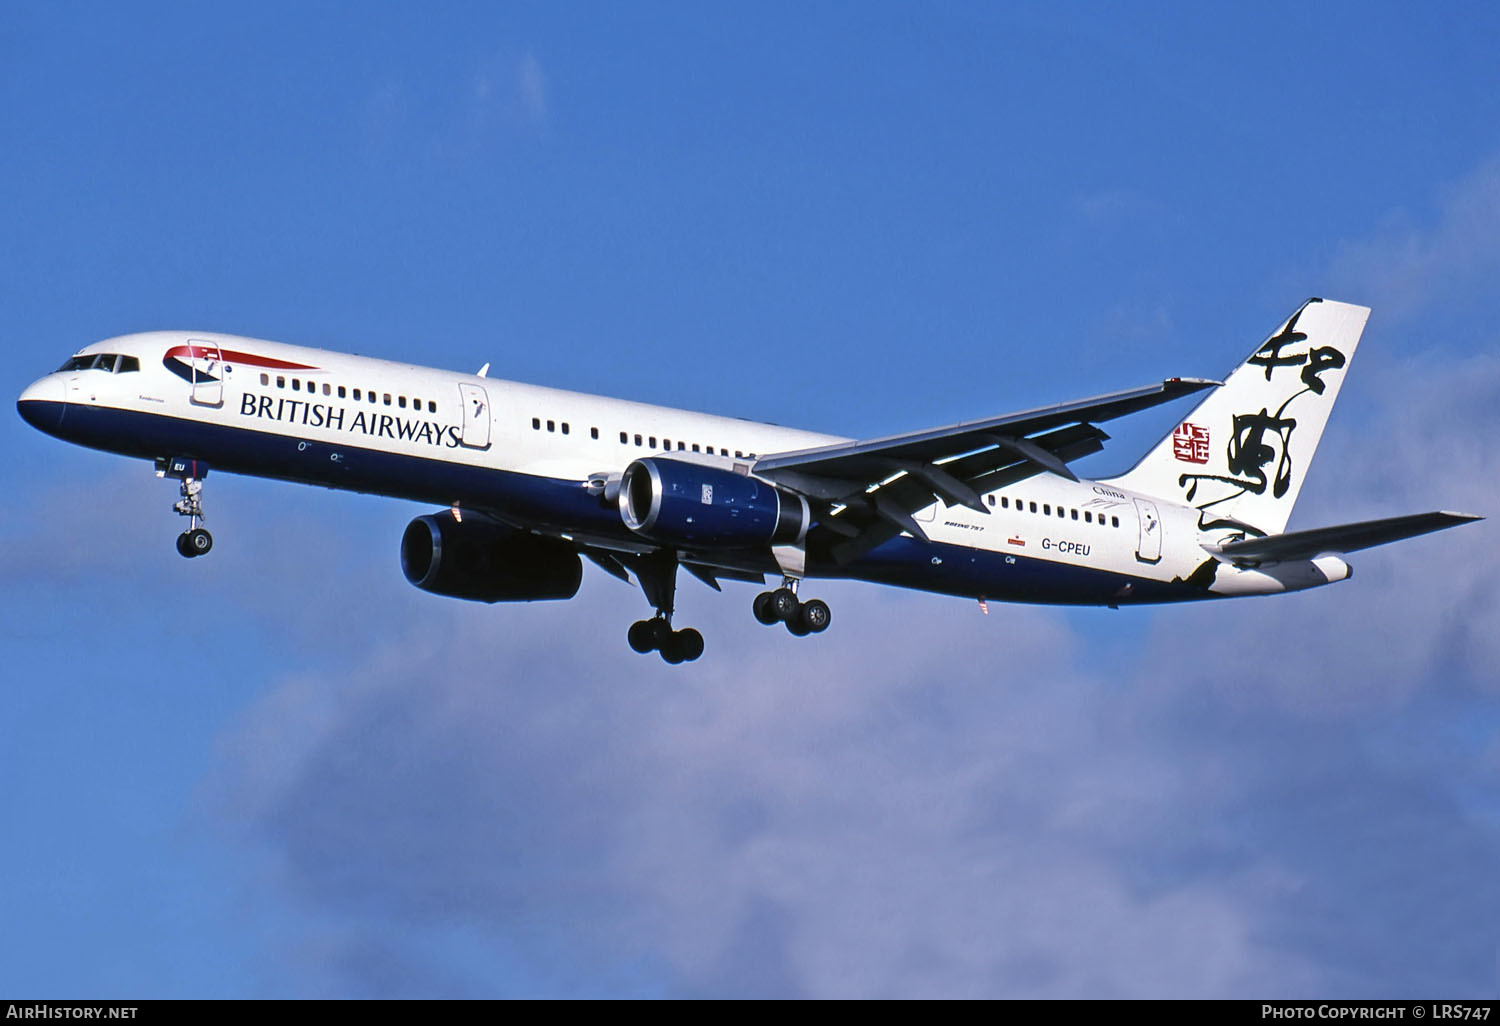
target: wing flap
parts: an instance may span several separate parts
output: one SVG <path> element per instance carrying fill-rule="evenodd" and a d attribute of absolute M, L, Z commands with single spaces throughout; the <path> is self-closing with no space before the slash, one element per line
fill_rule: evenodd
<path fill-rule="evenodd" d="M 776 481 L 779 471 L 797 471 L 821 476 L 875 482 L 890 475 L 889 460 L 931 463 L 984 449 L 1007 446 L 1024 450 L 1026 437 L 1064 425 L 1109 420 L 1161 404 L 1220 383 L 1206 379 L 1172 378 L 1155 385 L 1027 411 L 893 436 L 763 456 L 754 465 L 754 473 Z"/>
<path fill-rule="evenodd" d="M 844 487 L 859 493 L 847 499 L 845 508 L 834 515 L 820 519 L 817 530 L 827 530 L 839 535 L 838 539 L 830 542 L 832 555 L 839 563 L 848 563 L 907 529 L 893 517 L 880 511 L 873 495 L 865 495 L 861 487 L 846 482 Z M 1019 459 L 996 448 L 937 465 L 979 494 L 991 492 L 1042 473 L 1042 467 L 1028 459 Z M 1034 441 L 1066 463 L 1100 451 L 1107 434 L 1092 425 L 1071 425 L 1037 437 Z M 924 482 L 912 476 L 905 476 L 878 489 L 888 510 L 893 507 L 910 516 L 934 502 L 933 492 Z M 944 498 L 949 505 L 959 505 Z"/>
<path fill-rule="evenodd" d="M 693 561 L 683 560 L 680 565 L 695 577 L 717 592 L 722 590 L 719 581 L 725 579 L 763 585 L 765 581 L 765 574 Z"/>
<path fill-rule="evenodd" d="M 988 514 L 984 493 L 1046 471 L 1076 481 L 1066 463 L 1098 451 L 1109 436 L 1093 424 L 1144 410 L 1220 384 L 1207 379 L 1171 378 L 1159 384 L 1046 407 L 899 435 L 763 456 L 752 466 L 755 475 L 801 494 L 814 503 L 819 524 L 813 530 L 823 535 L 836 561 L 846 562 L 903 532 L 925 539 L 924 531 L 914 514 L 938 501 Z"/>

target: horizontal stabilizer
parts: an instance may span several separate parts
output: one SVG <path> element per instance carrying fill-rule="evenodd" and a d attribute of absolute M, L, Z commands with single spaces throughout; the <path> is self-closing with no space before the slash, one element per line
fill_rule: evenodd
<path fill-rule="evenodd" d="M 1323 554 L 1347 553 L 1404 539 L 1482 519 L 1478 515 L 1439 511 L 1246 539 L 1208 548 L 1216 556 L 1237 563 L 1255 563 L 1310 559 Z"/>

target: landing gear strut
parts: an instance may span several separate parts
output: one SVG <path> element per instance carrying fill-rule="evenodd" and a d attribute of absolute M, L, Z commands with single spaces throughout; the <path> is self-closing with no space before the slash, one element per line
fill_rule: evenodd
<path fill-rule="evenodd" d="M 191 558 L 207 554 L 213 546 L 213 540 L 209 531 L 199 525 L 204 518 L 201 498 L 204 477 L 209 470 L 206 466 L 195 460 L 173 459 L 158 462 L 157 469 L 158 476 L 177 478 L 181 481 L 180 492 L 182 498 L 174 504 L 173 508 L 179 515 L 189 517 L 189 528 L 177 537 L 176 546 L 178 551 L 183 557 Z"/>
<path fill-rule="evenodd" d="M 677 560 L 675 552 L 665 551 L 633 561 L 631 565 L 647 598 L 657 610 L 655 616 L 648 620 L 639 620 L 632 624 L 628 633 L 628 641 L 632 649 L 638 653 L 659 652 L 664 661 L 671 664 L 694 661 L 704 653 L 704 640 L 700 632 L 692 627 L 674 631 L 671 622 L 674 609 Z"/>
<path fill-rule="evenodd" d="M 827 603 L 819 599 L 812 599 L 802 603 L 797 596 L 798 578 L 784 578 L 781 588 L 759 594 L 753 602 L 753 614 L 760 623 L 768 626 L 783 622 L 791 634 L 798 636 L 819 633 L 827 629 L 831 621 L 831 611 Z"/>

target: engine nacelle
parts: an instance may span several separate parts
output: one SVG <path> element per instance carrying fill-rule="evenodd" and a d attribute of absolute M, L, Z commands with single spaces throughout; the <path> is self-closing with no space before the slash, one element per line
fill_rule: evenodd
<path fill-rule="evenodd" d="M 802 543 L 809 525 L 811 515 L 805 498 L 742 473 L 666 458 L 654 457 L 632 461 L 622 477 L 617 505 L 626 527 L 652 540 L 668 543 L 723 548 Z"/>
<path fill-rule="evenodd" d="M 460 523 L 448 512 L 415 518 L 404 531 L 400 549 L 402 569 L 408 581 L 425 591 L 446 596 L 487 602 L 565 599 L 573 597 L 581 584 L 582 566 L 577 552 L 569 544 L 522 532 L 473 515 Z"/>

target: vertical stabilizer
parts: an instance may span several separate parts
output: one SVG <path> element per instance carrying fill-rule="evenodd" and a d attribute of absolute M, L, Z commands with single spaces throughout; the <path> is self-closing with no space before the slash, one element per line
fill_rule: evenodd
<path fill-rule="evenodd" d="M 1284 529 L 1368 317 L 1369 308 L 1313 298 L 1308 301 L 1132 469 L 1112 482 L 1124 488 L 1199 508 L 1202 527 L 1227 517 L 1271 535 Z"/>

